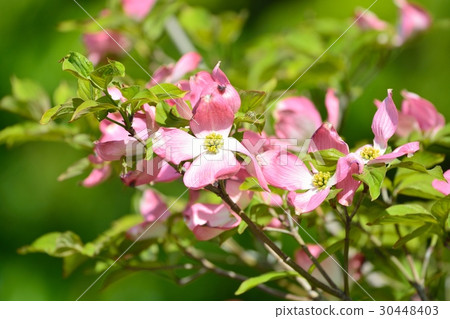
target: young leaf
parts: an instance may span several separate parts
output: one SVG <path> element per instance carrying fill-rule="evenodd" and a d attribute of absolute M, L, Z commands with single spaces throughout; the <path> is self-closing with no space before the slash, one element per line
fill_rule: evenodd
<path fill-rule="evenodd" d="M 62 233 L 58 232 L 54 232 L 46 234 L 40 237 L 34 241 L 31 245 L 20 248 L 18 251 L 20 254 L 35 253 L 45 253 L 51 256 L 56 257 L 65 257 L 82 251 L 83 245 L 79 236 L 69 231 Z"/>
<path fill-rule="evenodd" d="M 266 93 L 261 91 L 240 91 L 241 105 L 239 111 L 243 113 L 246 113 L 250 111 L 254 111 L 263 101 L 266 95 Z"/>
<path fill-rule="evenodd" d="M 70 178 L 77 176 L 84 173 L 90 166 L 91 164 L 88 158 L 82 158 L 82 159 L 76 162 L 69 167 L 68 166 L 67 170 L 58 177 L 58 181 L 63 181 Z"/>
<path fill-rule="evenodd" d="M 398 215 L 417 214 L 425 214 L 430 215 L 430 212 L 422 206 L 418 204 L 403 204 L 399 205 L 395 205 L 390 207 L 386 209 L 389 215 Z"/>
<path fill-rule="evenodd" d="M 125 76 L 125 68 L 122 63 L 115 61 L 110 60 L 108 64 L 100 67 L 91 72 L 90 75 L 92 82 L 102 89 L 107 89 L 108 85 L 112 81 L 114 77 L 121 77 Z"/>
<path fill-rule="evenodd" d="M 76 98 L 75 97 L 72 101 L 56 106 L 46 111 L 43 115 L 40 121 L 40 124 L 47 124 L 52 120 L 54 120 L 61 117 L 65 115 L 73 114 L 73 113 L 77 107 L 83 103 L 83 100 Z"/>
<path fill-rule="evenodd" d="M 422 225 L 425 223 L 433 224 L 437 224 L 437 220 L 431 215 L 427 214 L 407 214 L 405 215 L 385 215 L 367 224 L 369 225 L 373 225 L 396 224 L 405 225 L 418 226 Z"/>
<path fill-rule="evenodd" d="M 181 90 L 181 89 L 174 85 L 169 83 L 162 83 L 154 86 L 149 89 L 151 93 L 152 93 L 161 100 L 163 100 L 181 98 L 186 94 L 186 91 Z"/>
<path fill-rule="evenodd" d="M 94 69 L 92 62 L 87 59 L 86 57 L 79 53 L 75 52 L 71 52 L 62 59 L 62 69 L 71 73 L 79 78 L 85 79 L 89 79 L 90 74 Z"/>
<path fill-rule="evenodd" d="M 293 271 L 284 271 L 282 272 L 270 272 L 256 277 L 250 278 L 241 283 L 241 284 L 238 289 L 235 293 L 235 295 L 240 295 L 248 291 L 249 290 L 267 282 L 279 279 L 294 276 L 298 275 L 297 274 L 297 273 Z"/>
<path fill-rule="evenodd" d="M 155 119 L 158 124 L 165 127 L 184 127 L 189 125 L 189 121 L 183 118 L 181 118 L 176 108 L 171 106 L 164 101 L 162 101 L 156 105 L 156 115 Z"/>
<path fill-rule="evenodd" d="M 441 199 L 434 203 L 432 207 L 431 206 L 431 211 L 432 215 L 443 225 L 444 229 L 446 224 L 449 216 L 450 210 L 450 196 Z"/>
<path fill-rule="evenodd" d="M 354 177 L 362 181 L 369 187 L 369 191 L 372 201 L 376 200 L 380 195 L 381 191 L 381 187 L 387 171 L 386 167 L 384 166 L 366 166 L 362 174 L 358 175 L 354 175 Z"/>
<path fill-rule="evenodd" d="M 398 248 L 402 246 L 408 242 L 409 241 L 413 239 L 429 232 L 434 226 L 433 224 L 427 223 L 426 224 L 416 229 L 410 233 L 405 236 L 401 238 L 394 244 L 393 248 Z"/>
<path fill-rule="evenodd" d="M 98 101 L 88 100 L 87 100 L 77 107 L 70 121 L 71 122 L 76 120 L 88 114 L 101 111 L 113 111 L 117 108 L 114 105 L 106 103 L 99 103 Z"/>

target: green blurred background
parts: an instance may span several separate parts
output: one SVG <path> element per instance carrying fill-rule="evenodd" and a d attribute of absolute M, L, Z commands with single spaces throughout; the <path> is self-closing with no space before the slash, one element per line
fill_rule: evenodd
<path fill-rule="evenodd" d="M 130 199 L 132 191 L 123 187 L 118 179 L 92 189 L 86 189 L 79 186 L 75 179 L 59 183 L 56 178 L 65 168 L 84 155 L 63 144 L 53 143 L 32 143 L 10 149 L 0 145 L 0 300 L 74 300 L 97 278 L 79 271 L 66 279 L 62 277 L 61 260 L 35 254 L 23 256 L 17 255 L 16 250 L 46 232 L 71 230 L 80 235 L 85 242 L 91 240 L 110 226 L 111 222 L 130 211 Z M 2 75 L 0 83 L 0 97 L 9 94 L 11 89 L 9 79 L 13 75 L 38 81 L 51 93 L 62 79 L 71 80 L 70 76 L 62 72 L 58 61 L 71 50 L 83 52 L 80 33 L 61 33 L 57 31 L 58 22 L 69 19 L 87 19 L 85 13 L 72 1 L 45 1 L 21 0 L 0 2 L 0 27 L 2 31 L 0 68 Z M 403 49 L 372 82 L 361 97 L 350 105 L 344 136 L 351 142 L 364 138 L 371 139 L 370 123 L 375 109 L 372 102 L 375 97 L 384 98 L 387 88 L 393 88 L 397 92 L 405 88 L 419 94 L 433 102 L 439 110 L 449 118 L 450 111 L 448 107 L 450 75 L 448 64 L 450 48 L 450 29 L 445 26 L 450 13 L 450 2 L 439 0 L 417 1 L 430 11 L 436 23 L 430 31 Z M 295 26 L 306 12 L 313 12 L 318 17 L 338 18 L 347 24 L 351 23 L 355 7 L 368 7 L 373 0 L 303 0 L 290 1 L 250 0 L 190 0 L 190 4 L 202 5 L 214 11 L 247 9 L 250 15 L 241 42 L 268 32 Z M 139 272 L 102 290 L 95 286 L 86 294 L 85 299 L 104 300 L 215 300 L 230 298 L 236 287 L 236 283 L 213 275 L 207 275 L 187 286 L 181 287 L 150 273 Z M 393 22 L 397 14 L 391 0 L 379 0 L 372 10 L 384 19 Z M 79 1 L 83 6 L 95 16 L 102 7 L 103 1 Z M 20 121 L 17 117 L 0 111 L 0 129 Z M 244 296 L 249 299 L 259 299 L 268 297 L 257 292 L 251 292 Z"/>

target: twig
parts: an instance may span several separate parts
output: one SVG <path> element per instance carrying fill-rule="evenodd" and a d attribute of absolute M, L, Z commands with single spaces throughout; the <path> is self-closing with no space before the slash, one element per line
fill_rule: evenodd
<path fill-rule="evenodd" d="M 430 260 L 437 242 L 437 237 L 438 236 L 434 235 L 431 240 L 430 246 L 427 249 L 424 258 L 421 275 L 421 284 L 424 285 L 425 283 L 428 267 L 430 263 Z"/>
<path fill-rule="evenodd" d="M 246 281 L 249 277 L 230 271 L 221 268 L 211 262 L 205 258 L 196 256 L 191 250 L 190 248 L 184 248 L 184 252 L 185 252 L 187 256 L 201 263 L 202 266 L 207 270 L 222 276 L 240 281 Z M 309 299 L 294 295 L 289 293 L 285 293 L 276 289 L 270 287 L 264 284 L 261 284 L 255 287 L 267 293 L 282 299 L 292 300 L 297 301 L 304 301 Z"/>
<path fill-rule="evenodd" d="M 342 290 L 333 288 L 328 286 L 310 274 L 296 263 L 287 255 L 271 240 L 265 234 L 231 199 L 227 193 L 223 189 L 223 183 L 221 188 L 210 185 L 204 188 L 216 194 L 223 199 L 224 202 L 228 204 L 231 209 L 238 214 L 247 225 L 249 230 L 261 241 L 271 248 L 274 254 L 280 257 L 281 261 L 292 268 L 307 280 L 314 286 L 317 287 L 334 296 L 344 300 L 350 300 L 349 296 L 345 294 Z"/>

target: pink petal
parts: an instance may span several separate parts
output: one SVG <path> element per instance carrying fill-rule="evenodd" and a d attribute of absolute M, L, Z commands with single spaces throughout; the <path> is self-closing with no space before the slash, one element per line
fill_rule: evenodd
<path fill-rule="evenodd" d="M 155 222 L 144 222 L 137 225 L 131 228 L 126 232 L 126 236 L 129 240 L 134 241 L 138 241 L 136 240 L 142 241 L 147 239 L 158 238 L 163 237 L 166 232 L 167 228 L 164 222 L 157 221 Z"/>
<path fill-rule="evenodd" d="M 297 142 L 302 142 L 312 136 L 312 135 L 322 123 L 322 120 L 320 115 L 313 103 L 308 99 L 304 97 L 290 97 L 278 103 L 274 115 L 276 121 L 275 124 L 275 132 L 278 138 L 293 139 L 297 139 Z"/>
<path fill-rule="evenodd" d="M 112 171 L 110 164 L 106 164 L 100 168 L 94 168 L 87 178 L 83 180 L 82 185 L 85 187 L 92 187 L 97 185 L 101 183 L 107 179 L 111 175 L 111 171 Z"/>
<path fill-rule="evenodd" d="M 157 220 L 162 221 L 166 220 L 169 216 L 168 207 L 157 193 L 150 189 L 144 190 L 144 192 L 139 204 L 140 211 L 141 215 L 145 218 L 145 220 L 149 222 L 153 222 Z"/>
<path fill-rule="evenodd" d="M 224 147 L 230 151 L 238 152 L 244 154 L 250 158 L 250 162 L 246 163 L 245 167 L 250 175 L 256 177 L 260 186 L 265 190 L 269 191 L 265 177 L 263 173 L 262 169 L 258 160 L 259 155 L 255 156 L 251 153 L 238 141 L 234 138 L 228 138 Z"/>
<path fill-rule="evenodd" d="M 126 142 L 122 140 L 118 140 L 120 141 L 97 142 L 95 144 L 95 151 L 100 158 L 105 161 L 111 161 L 120 160 L 122 156 L 126 156 L 127 147 Z"/>
<path fill-rule="evenodd" d="M 124 53 L 123 49 L 128 50 L 131 44 L 127 38 L 120 33 L 110 30 L 106 30 L 106 32 L 102 30 L 97 32 L 87 33 L 83 34 L 83 41 L 85 45 L 88 52 L 89 57 L 92 57 L 94 61 L 91 61 L 95 64 L 98 64 L 102 60 L 108 56 L 108 54 L 119 55 L 123 55 Z"/>
<path fill-rule="evenodd" d="M 228 137 L 234 120 L 234 114 L 227 105 L 223 99 L 214 95 L 207 95 L 202 98 L 194 112 L 194 116 L 190 123 L 190 127 L 195 136 L 199 138 L 204 138 L 209 134 L 213 132 L 219 133 L 224 137 Z"/>
<path fill-rule="evenodd" d="M 335 149 L 344 154 L 349 154 L 349 147 L 342 139 L 330 123 L 323 123 L 313 135 L 309 148 L 309 152 L 313 152 L 323 150 L 331 149 Z"/>
<path fill-rule="evenodd" d="M 409 136 L 412 132 L 421 130 L 420 129 L 419 124 L 413 116 L 407 115 L 400 111 L 399 116 L 399 121 L 397 129 L 396 134 L 401 137 L 405 137 Z"/>
<path fill-rule="evenodd" d="M 120 90 L 116 87 L 108 87 L 107 90 L 109 94 L 112 98 L 114 100 L 118 101 L 125 102 L 126 100 L 123 96 Z"/>
<path fill-rule="evenodd" d="M 236 203 L 240 208 L 244 209 L 249 205 L 251 200 L 253 196 L 253 192 L 249 191 L 244 191 L 240 190 L 240 187 L 243 182 L 242 180 L 237 180 L 231 179 L 227 181 L 226 186 L 226 190 L 228 194 L 235 204 Z"/>
<path fill-rule="evenodd" d="M 219 205 L 198 203 L 190 206 L 188 208 L 184 213 L 188 227 L 191 229 L 198 240 L 208 240 L 213 238 L 225 231 L 237 227 L 241 221 L 241 218 L 233 212 L 224 204 Z"/>
<path fill-rule="evenodd" d="M 357 19 L 357 24 L 361 29 L 366 30 L 374 30 L 381 31 L 386 29 L 388 25 L 385 21 L 380 20 L 374 13 L 370 11 L 366 11 L 365 13 L 361 10 L 357 10 L 356 15 Z"/>
<path fill-rule="evenodd" d="M 340 110 L 340 104 L 339 100 L 335 94 L 335 91 L 332 89 L 328 89 L 326 94 L 325 103 L 326 108 L 328 113 L 328 122 L 329 122 L 334 126 L 332 127 L 338 128 L 339 124 Z"/>
<path fill-rule="evenodd" d="M 399 157 L 406 155 L 411 155 L 413 154 L 420 149 L 420 147 L 419 142 L 412 142 L 403 145 L 397 148 L 391 153 L 380 156 L 373 160 L 369 161 L 368 165 L 369 164 L 384 163 L 388 163 L 393 160 Z"/>
<path fill-rule="evenodd" d="M 226 179 L 235 175 L 239 170 L 241 166 L 237 161 L 233 153 L 229 151 L 224 150 L 214 154 L 204 153 L 197 157 L 187 170 L 183 179 L 185 186 L 192 189 L 200 189 L 220 179 Z"/>
<path fill-rule="evenodd" d="M 437 130 L 441 128 L 445 125 L 445 120 L 442 115 L 438 112 L 433 104 L 427 100 L 422 98 L 418 95 L 407 91 L 401 91 L 404 98 L 402 105 L 402 113 L 409 116 L 413 117 L 417 121 L 419 126 L 422 131 L 426 131 Z"/>
<path fill-rule="evenodd" d="M 172 71 L 171 78 L 171 82 L 174 83 L 181 79 L 184 75 L 195 70 L 198 66 L 202 58 L 201 58 L 200 54 L 199 54 L 195 52 L 188 52 L 181 57 L 175 65 Z"/>
<path fill-rule="evenodd" d="M 189 160 L 199 155 L 200 151 L 200 147 L 193 136 L 184 131 L 173 128 L 160 128 L 158 132 L 155 135 L 153 146 L 153 151 L 159 156 L 170 162 L 178 165 L 183 161 Z"/>
<path fill-rule="evenodd" d="M 446 181 L 439 180 L 437 179 L 433 180 L 432 185 L 434 188 L 443 194 L 447 196 L 448 195 L 450 195 L 450 170 L 447 170 L 444 174 L 444 179 L 445 177 Z"/>
<path fill-rule="evenodd" d="M 150 160 L 144 160 L 138 161 L 136 166 L 136 170 L 129 172 L 125 175 L 121 177 L 122 181 L 128 186 L 134 187 L 148 184 L 154 182 L 167 182 L 172 181 L 180 177 L 179 173 L 165 161 L 161 157 L 156 156 Z"/>
<path fill-rule="evenodd" d="M 259 193 L 262 199 L 266 204 L 274 207 L 278 207 L 283 205 L 283 200 L 281 196 L 277 194 L 273 193 L 265 192 L 261 192 Z"/>
<path fill-rule="evenodd" d="M 297 214 L 301 214 L 310 212 L 314 210 L 322 204 L 325 200 L 330 192 L 330 188 L 326 188 L 322 190 L 311 189 L 304 193 L 300 193 L 290 192 L 288 196 L 288 200 L 291 205 L 295 208 Z"/>
<path fill-rule="evenodd" d="M 348 206 L 352 205 L 353 198 L 357 190 L 361 184 L 361 181 L 354 179 L 352 175 L 357 174 L 362 174 L 364 167 L 364 163 L 360 157 L 354 154 L 350 154 L 346 156 L 339 159 L 337 166 L 336 174 L 337 180 L 336 189 L 342 189 L 342 191 L 337 195 L 338 201 L 341 205 Z"/>
<path fill-rule="evenodd" d="M 378 109 L 373 119 L 372 126 L 372 130 L 375 136 L 374 142 L 375 146 L 378 146 L 383 152 L 387 147 L 387 141 L 392 137 L 395 132 L 397 128 L 398 122 L 398 112 L 394 103 L 392 99 L 392 90 L 388 89 L 388 97 L 384 100 L 382 104 Z"/>
<path fill-rule="evenodd" d="M 235 113 L 239 110 L 241 103 L 240 95 L 236 90 L 231 84 L 224 72 L 220 68 L 220 61 L 214 68 L 212 73 L 212 77 L 217 84 L 217 90 L 227 102 L 227 103 L 234 113 Z"/>
<path fill-rule="evenodd" d="M 252 131 L 244 131 L 242 142 L 242 144 L 251 154 L 256 155 L 262 153 L 267 150 L 270 149 L 270 140 L 266 137 L 262 135 L 260 135 Z"/>
<path fill-rule="evenodd" d="M 268 151 L 264 153 L 264 159 L 267 163 L 261 167 L 265 178 L 270 185 L 291 191 L 298 190 L 304 190 L 312 188 L 312 175 L 308 169 L 298 157 L 290 153 L 282 154 L 278 151 Z"/>
<path fill-rule="evenodd" d="M 178 179 L 181 175 L 170 165 L 167 162 L 163 161 L 162 164 L 161 169 L 157 176 L 155 180 L 155 182 L 169 182 Z"/>
<path fill-rule="evenodd" d="M 156 2 L 156 0 L 122 0 L 122 3 L 123 9 L 126 15 L 131 17 L 137 20 L 141 20 L 147 16 Z"/>
<path fill-rule="evenodd" d="M 399 28 L 399 45 L 403 44 L 406 40 L 410 38 L 415 32 L 425 30 L 429 28 L 431 24 L 431 18 L 427 11 L 417 5 L 408 3 L 406 0 L 395 0 L 396 5 L 399 7 L 401 15 L 401 20 Z"/>

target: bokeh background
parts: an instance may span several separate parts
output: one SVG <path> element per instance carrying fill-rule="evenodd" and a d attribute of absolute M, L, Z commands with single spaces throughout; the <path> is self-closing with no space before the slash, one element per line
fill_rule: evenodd
<path fill-rule="evenodd" d="M 118 179 L 91 189 L 80 188 L 76 180 L 56 181 L 57 176 L 71 164 L 84 155 L 68 146 L 57 143 L 30 143 L 14 148 L 0 147 L 0 300 L 75 300 L 97 277 L 77 271 L 69 278 L 62 277 L 61 260 L 38 254 L 22 256 L 17 254 L 17 249 L 47 232 L 71 230 L 80 235 L 85 242 L 91 240 L 110 226 L 112 221 L 129 212 L 132 191 L 123 187 Z M 69 51 L 83 51 L 80 32 L 61 33 L 56 30 L 62 20 L 87 18 L 84 12 L 71 0 L 60 1 L 48 0 L 0 1 L 0 28 L 2 34 L 0 44 L 0 97 L 10 93 L 10 79 L 13 75 L 38 81 L 51 93 L 62 79 L 72 80 L 70 76 L 62 72 L 58 61 Z M 377 75 L 359 98 L 350 105 L 343 134 L 350 142 L 363 138 L 371 139 L 370 123 L 375 109 L 372 102 L 375 97 L 383 98 L 388 87 L 398 92 L 404 88 L 417 93 L 433 102 L 440 111 L 449 119 L 450 79 L 449 59 L 450 45 L 450 2 L 439 0 L 416 0 L 432 13 L 435 23 L 431 30 L 396 54 L 383 71 Z M 249 17 L 240 41 L 247 41 L 253 37 L 295 26 L 306 12 L 312 12 L 319 17 L 341 18 L 344 23 L 350 24 L 356 7 L 368 7 L 373 0 L 295 0 L 291 1 L 249 0 L 188 0 L 189 4 L 202 5 L 214 12 L 248 9 Z M 237 284 L 210 274 L 186 286 L 181 287 L 150 273 L 139 272 L 102 290 L 95 286 L 84 298 L 95 300 L 217 300 L 231 297 Z M 380 0 L 371 9 L 384 19 L 393 22 L 397 14 L 391 0 Z M 0 110 L 0 129 L 17 122 L 18 118 Z M 79 2 L 94 15 L 103 7 L 103 1 L 84 1 Z M 245 297 L 249 299 L 260 299 L 268 297 L 257 292 L 250 292 Z"/>

